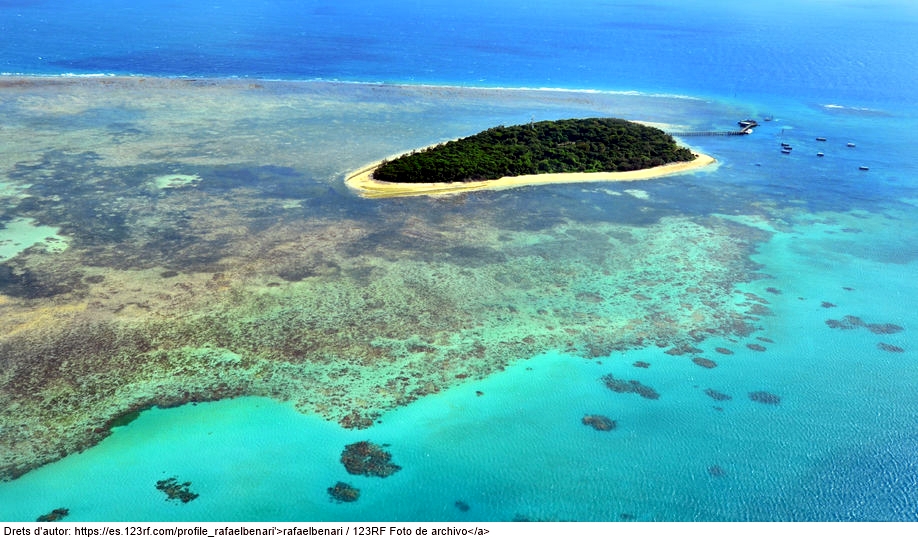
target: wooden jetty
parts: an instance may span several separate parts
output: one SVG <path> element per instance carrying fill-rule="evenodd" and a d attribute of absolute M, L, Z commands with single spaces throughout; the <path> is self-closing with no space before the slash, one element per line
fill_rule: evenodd
<path fill-rule="evenodd" d="M 699 131 L 677 132 L 668 133 L 671 135 L 679 137 L 700 136 L 730 136 L 747 135 L 752 133 L 754 127 L 758 127 L 758 123 L 754 120 L 749 119 L 738 122 L 738 123 L 741 128 L 739 130 L 725 131 Z"/>

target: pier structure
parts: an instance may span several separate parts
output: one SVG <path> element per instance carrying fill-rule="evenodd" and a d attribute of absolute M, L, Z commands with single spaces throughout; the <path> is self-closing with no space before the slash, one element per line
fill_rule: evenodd
<path fill-rule="evenodd" d="M 753 133 L 753 128 L 758 126 L 758 123 L 754 120 L 749 119 L 738 122 L 740 128 L 739 130 L 719 131 L 700 131 L 672 132 L 668 134 L 679 137 L 700 136 L 730 136 L 747 135 Z"/>

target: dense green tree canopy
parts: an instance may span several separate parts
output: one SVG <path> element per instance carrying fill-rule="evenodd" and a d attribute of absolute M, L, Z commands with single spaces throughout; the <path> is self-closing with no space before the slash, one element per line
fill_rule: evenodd
<path fill-rule="evenodd" d="M 427 183 L 490 180 L 502 177 L 544 173 L 597 172 L 626 171 L 653 167 L 673 162 L 693 161 L 695 157 L 689 149 L 677 145 L 671 136 L 656 128 L 616 118 L 591 118 L 548 121 L 508 127 L 498 126 L 472 136 L 401 156 L 390 161 L 384 161 L 373 173 L 373 178 L 382 181 L 404 183 Z"/>

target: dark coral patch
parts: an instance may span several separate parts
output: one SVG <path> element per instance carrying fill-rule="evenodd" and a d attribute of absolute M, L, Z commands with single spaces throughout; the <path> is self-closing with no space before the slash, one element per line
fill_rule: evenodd
<path fill-rule="evenodd" d="M 764 404 L 772 405 L 776 405 L 780 404 L 781 398 L 777 395 L 764 391 L 757 391 L 755 392 L 750 392 L 749 397 L 752 401 Z"/>
<path fill-rule="evenodd" d="M 177 477 L 173 477 L 163 480 L 157 481 L 156 488 L 166 494 L 168 500 L 178 500 L 183 503 L 187 503 L 198 497 L 199 495 L 190 491 L 191 482 L 178 483 Z"/>
<path fill-rule="evenodd" d="M 587 415 L 582 418 L 582 423 L 591 427 L 599 431 L 609 431 L 614 430 L 617 426 L 616 421 L 602 415 L 597 415 Z"/>
<path fill-rule="evenodd" d="M 49 513 L 39 516 L 36 520 L 36 522 L 53 522 L 58 521 L 69 515 L 69 509 L 65 508 L 58 508 L 53 510 Z"/>
<path fill-rule="evenodd" d="M 349 474 L 357 475 L 388 477 L 402 468 L 397 465 L 391 463 L 391 455 L 379 446 L 368 441 L 361 441 L 345 446 L 340 459 Z"/>
<path fill-rule="evenodd" d="M 899 325 L 888 323 L 872 323 L 867 325 L 867 327 L 872 333 L 879 334 L 890 334 L 897 333 L 905 329 Z"/>
<path fill-rule="evenodd" d="M 680 356 L 686 354 L 695 354 L 703 352 L 702 349 L 686 345 L 674 347 L 667 350 L 664 353 L 675 356 Z"/>
<path fill-rule="evenodd" d="M 832 308 L 837 306 L 833 303 L 826 301 L 822 301 L 821 303 L 821 307 L 826 308 Z"/>
<path fill-rule="evenodd" d="M 715 464 L 709 467 L 707 471 L 710 476 L 715 477 L 722 477 L 726 476 L 726 471 L 720 466 Z"/>
<path fill-rule="evenodd" d="M 576 295 L 576 299 L 583 302 L 592 303 L 600 303 L 604 302 L 604 298 L 600 294 L 593 292 L 581 292 Z"/>
<path fill-rule="evenodd" d="M 861 318 L 850 315 L 845 315 L 841 320 L 829 319 L 824 322 L 831 328 L 836 328 L 844 330 L 849 330 L 861 327 L 865 327 L 875 334 L 891 334 L 903 331 L 904 327 L 891 323 L 865 323 Z"/>
<path fill-rule="evenodd" d="M 353 410 L 352 412 L 344 416 L 339 419 L 339 424 L 346 429 L 364 429 L 373 425 L 373 419 L 360 413 L 359 411 Z"/>
<path fill-rule="evenodd" d="M 327 490 L 332 499 L 333 499 L 340 503 L 345 502 L 353 502 L 358 500 L 361 492 L 356 488 L 347 483 L 339 481 L 333 487 L 329 487 Z"/>
<path fill-rule="evenodd" d="M 761 316 L 770 316 L 774 314 L 771 309 L 767 307 L 760 304 L 754 304 L 745 312 L 750 315 Z"/>
<path fill-rule="evenodd" d="M 467 512 L 471 509 L 470 508 L 469 504 L 464 501 L 460 500 L 457 500 L 454 504 L 457 509 L 462 512 Z"/>
<path fill-rule="evenodd" d="M 847 315 L 842 318 L 842 323 L 849 325 L 853 327 L 866 326 L 866 323 L 860 318 L 856 316 L 851 315 Z"/>
<path fill-rule="evenodd" d="M 769 304 L 768 300 L 758 296 L 753 293 L 750 293 L 746 292 L 748 293 L 743 293 L 743 294 L 748 300 L 762 304 Z"/>
<path fill-rule="evenodd" d="M 706 358 L 700 357 L 694 357 L 692 360 L 695 364 L 705 368 L 711 369 L 717 367 L 717 363 L 712 360 Z"/>
<path fill-rule="evenodd" d="M 749 349 L 759 352 L 763 352 L 767 350 L 764 346 L 755 343 L 751 343 L 746 345 Z"/>
<path fill-rule="evenodd" d="M 714 349 L 717 352 L 724 355 L 731 355 L 735 353 L 731 350 L 727 348 L 722 347 L 718 347 Z"/>
<path fill-rule="evenodd" d="M 877 345 L 878 348 L 887 352 L 891 352 L 900 353 L 904 352 L 904 348 L 895 345 L 879 342 Z"/>
<path fill-rule="evenodd" d="M 634 393 L 639 395 L 644 398 L 651 399 L 659 399 L 659 394 L 654 389 L 641 383 L 636 380 L 627 380 L 617 379 L 610 374 L 602 377 L 602 379 L 607 388 L 617 393 Z"/>
<path fill-rule="evenodd" d="M 767 343 L 774 343 L 774 340 L 770 339 L 771 338 L 763 337 L 760 336 L 755 338 L 758 340 Z"/>
<path fill-rule="evenodd" d="M 634 367 L 647 369 L 648 368 L 649 368 L 651 364 L 647 362 L 643 361 L 637 361 L 633 363 Z"/>
<path fill-rule="evenodd" d="M 776 288 L 772 287 L 768 287 L 766 290 L 767 292 L 778 295 L 782 294 L 782 291 Z"/>
<path fill-rule="evenodd" d="M 708 388 L 703 392 L 708 396 L 715 400 L 720 401 L 731 400 L 732 398 L 731 396 L 725 393 L 720 392 L 711 388 Z"/>

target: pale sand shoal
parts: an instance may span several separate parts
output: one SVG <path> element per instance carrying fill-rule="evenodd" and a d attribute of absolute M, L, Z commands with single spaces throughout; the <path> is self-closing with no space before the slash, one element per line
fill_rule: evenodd
<path fill-rule="evenodd" d="M 493 180 L 450 183 L 394 183 L 372 180 L 372 174 L 383 161 L 376 162 L 348 175 L 345 180 L 346 184 L 361 196 L 367 198 L 383 198 L 428 195 L 433 196 L 454 194 L 478 190 L 500 190 L 532 185 L 589 182 L 612 182 L 648 180 L 686 172 L 695 171 L 716 163 L 716 159 L 708 155 L 695 152 L 696 157 L 693 161 L 673 163 L 648 169 L 620 172 L 566 173 L 526 175 L 502 178 Z"/>

